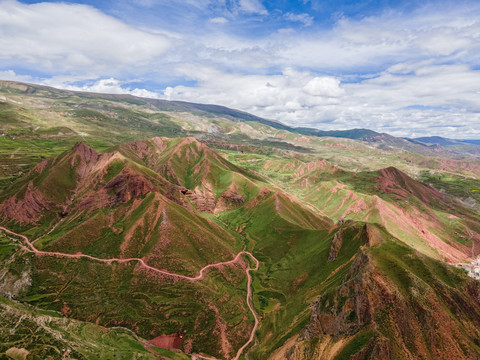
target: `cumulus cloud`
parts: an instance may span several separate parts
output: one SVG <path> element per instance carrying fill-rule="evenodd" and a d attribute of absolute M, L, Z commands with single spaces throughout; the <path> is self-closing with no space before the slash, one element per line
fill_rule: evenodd
<path fill-rule="evenodd" d="M 430 65 L 423 63 L 405 65 L 409 73 L 402 72 L 403 67 L 398 65 L 374 77 L 353 83 L 342 83 L 339 78 L 328 76 L 320 76 L 314 73 L 297 71 L 288 67 L 279 75 L 248 75 L 225 73 L 213 68 L 187 65 L 178 68 L 179 73 L 196 82 L 194 86 L 183 86 L 169 87 L 163 92 L 166 99 L 218 104 L 251 112 L 262 117 L 279 120 L 294 126 L 309 126 L 327 130 L 361 127 L 368 128 L 398 136 L 406 136 L 437 135 L 456 138 L 474 138 L 480 136 L 480 106 L 478 99 L 480 92 L 480 71 L 473 70 L 465 65 Z"/>
<path fill-rule="evenodd" d="M 125 82 L 112 78 L 102 79 L 97 81 L 92 84 L 88 84 L 80 86 L 76 85 L 71 85 L 67 83 L 63 83 L 60 87 L 70 90 L 77 91 L 93 92 L 98 93 L 121 94 L 128 94 L 140 97 L 153 98 L 159 98 L 159 94 L 143 89 L 136 88 L 132 89 L 129 87 L 125 87 Z"/>
<path fill-rule="evenodd" d="M 0 79 L 3 80 L 15 81 L 26 82 L 32 81 L 32 77 L 28 75 L 20 75 L 15 73 L 15 71 L 11 70 L 7 70 L 5 71 L 0 71 Z"/>
<path fill-rule="evenodd" d="M 0 60 L 5 64 L 22 64 L 27 67 L 45 70 L 85 72 L 97 72 L 130 68 L 147 64 L 166 51 L 169 46 L 169 42 L 164 36 L 151 34 L 134 28 L 89 6 L 81 5 L 42 3 L 27 5 L 14 1 L 8 0 L 0 2 Z"/>
<path fill-rule="evenodd" d="M 319 96 L 336 97 L 342 95 L 344 92 L 344 90 L 340 88 L 339 83 L 341 82 L 337 79 L 332 77 L 315 77 L 309 81 L 303 88 L 304 91 L 309 94 L 315 96 Z"/>
<path fill-rule="evenodd" d="M 336 104 L 344 94 L 338 79 L 331 77 L 317 77 L 307 72 L 300 72 L 290 68 L 284 69 L 282 73 L 277 75 L 247 75 L 223 73 L 213 68 L 187 65 L 178 69 L 188 78 L 197 82 L 195 86 L 184 86 L 168 87 L 163 94 L 168 99 L 183 100 L 208 103 L 215 103 L 252 112 L 258 115 L 281 120 L 294 121 L 314 108 L 323 107 L 327 108 L 332 104 Z"/>

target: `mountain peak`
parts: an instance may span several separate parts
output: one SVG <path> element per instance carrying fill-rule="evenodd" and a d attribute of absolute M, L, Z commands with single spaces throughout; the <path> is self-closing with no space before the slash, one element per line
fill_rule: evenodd
<path fill-rule="evenodd" d="M 80 155 L 81 158 L 85 160 L 96 158 L 99 154 L 99 153 L 89 146 L 85 144 L 86 143 L 79 141 L 81 142 L 78 142 L 73 146 L 72 151 L 75 154 Z"/>
<path fill-rule="evenodd" d="M 412 195 L 416 197 L 426 204 L 430 204 L 432 201 L 441 199 L 444 200 L 446 199 L 444 195 L 438 191 L 426 185 L 415 180 L 400 170 L 394 167 L 388 167 L 378 171 L 379 176 L 377 180 L 383 193 L 392 193 L 403 198 L 408 198 Z"/>

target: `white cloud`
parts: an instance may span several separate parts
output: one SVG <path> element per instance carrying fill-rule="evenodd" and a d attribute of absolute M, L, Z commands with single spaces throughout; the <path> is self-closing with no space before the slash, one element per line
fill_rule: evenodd
<path fill-rule="evenodd" d="M 14 72 L 16 71 L 11 70 L 7 70 L 5 71 L 0 71 L 0 80 L 18 81 L 23 82 L 27 82 L 32 81 L 32 77 L 28 75 L 19 75 Z"/>
<path fill-rule="evenodd" d="M 330 77 L 315 77 L 308 82 L 304 87 L 304 91 L 311 95 L 315 96 L 319 96 L 336 97 L 342 95 L 345 91 L 339 87 L 340 82 L 338 79 Z"/>
<path fill-rule="evenodd" d="M 188 78 L 197 82 L 194 86 L 184 86 L 168 87 L 163 94 L 166 99 L 219 104 L 253 113 L 262 117 L 279 120 L 294 126 L 311 126 L 327 130 L 362 127 L 399 136 L 429 135 L 433 134 L 452 138 L 475 137 L 480 136 L 480 102 L 480 71 L 475 71 L 464 65 L 431 65 L 420 63 L 404 65 L 410 70 L 407 74 L 387 71 L 374 78 L 369 78 L 357 83 L 341 83 L 339 79 L 331 76 L 321 76 L 308 72 L 301 72 L 287 68 L 279 75 L 247 75 L 223 73 L 216 69 L 197 65 L 184 65 L 176 70 Z M 399 64 L 396 68 L 402 68 Z"/>
<path fill-rule="evenodd" d="M 170 44 L 164 36 L 151 34 L 131 27 L 89 6 L 78 5 L 43 3 L 27 5 L 14 1 L 0 1 L 0 59 L 2 63 L 18 65 L 22 64 L 27 67 L 52 71 L 99 72 L 112 72 L 127 68 L 133 68 L 147 64 L 165 52 Z"/>
<path fill-rule="evenodd" d="M 258 0 L 239 0 L 238 3 L 239 9 L 243 12 L 250 14 L 253 14 L 268 15 L 268 12 L 261 2 Z"/>
<path fill-rule="evenodd" d="M 298 120 L 297 117 L 307 113 L 311 108 L 335 104 L 344 93 L 340 86 L 339 80 L 332 77 L 317 77 L 307 72 L 301 72 L 287 68 L 279 75 L 251 75 L 229 74 L 223 73 L 214 68 L 190 65 L 186 65 L 178 69 L 185 77 L 198 82 L 195 86 L 184 86 L 168 87 L 163 94 L 168 99 L 183 100 L 207 103 L 215 103 L 252 112 L 258 115 L 281 120 Z"/>
<path fill-rule="evenodd" d="M 405 14 L 394 12 L 388 12 L 372 17 L 355 20 L 341 17 L 332 29 L 300 35 L 296 33 L 282 38 L 284 46 L 275 53 L 278 62 L 321 70 L 334 70 L 342 71 L 363 68 L 377 69 L 391 63 L 432 58 L 444 60 L 448 56 L 455 60 L 455 56 L 461 56 L 463 61 L 476 62 L 480 55 L 480 4 L 474 5 L 460 6 L 448 8 L 440 7 L 435 8 L 423 7 L 412 13 Z"/>
<path fill-rule="evenodd" d="M 304 26 L 309 26 L 313 25 L 314 21 L 313 17 L 306 13 L 299 14 L 295 14 L 290 12 L 284 14 L 284 18 L 290 21 L 303 23 Z"/>
<path fill-rule="evenodd" d="M 140 97 L 153 98 L 159 98 L 158 94 L 147 90 L 138 88 L 132 89 L 128 87 L 122 87 L 126 83 L 113 78 L 107 79 L 101 79 L 90 85 L 77 86 L 66 83 L 63 84 L 62 88 L 75 91 L 80 91 L 100 93 L 119 94 L 128 94 Z"/>
<path fill-rule="evenodd" d="M 228 20 L 226 18 L 222 17 L 217 17 L 209 19 L 210 24 L 211 23 L 218 24 L 224 24 L 228 23 Z"/>
<path fill-rule="evenodd" d="M 480 56 L 480 4 L 421 7 L 409 13 L 391 11 L 360 19 L 339 18 L 331 29 L 315 27 L 311 15 L 290 13 L 269 17 L 267 10 L 260 0 L 187 0 L 186 27 L 172 25 L 180 13 L 154 28 L 139 30 L 89 6 L 60 3 L 42 3 L 30 5 L 0 0 L 0 67 L 14 72 L 0 72 L 0 77 L 19 79 L 18 73 L 30 68 L 48 75 L 36 82 L 78 90 L 131 94 L 156 97 L 156 93 L 131 87 L 126 79 L 147 79 L 159 89 L 168 84 L 190 84 L 167 87 L 163 96 L 173 99 L 225 105 L 295 125 L 316 126 L 325 129 L 365 127 L 398 135 L 433 133 L 453 137 L 474 137 L 480 135 L 480 81 L 478 68 Z M 142 5 L 153 11 L 163 7 L 184 6 L 184 1 L 142 0 Z M 289 29 L 279 29 L 272 25 L 281 18 L 291 21 Z"/>
<path fill-rule="evenodd" d="M 450 55 L 454 52 L 471 48 L 475 39 L 475 36 L 470 36 L 463 31 L 458 31 L 458 29 L 446 28 L 436 28 L 417 36 L 416 41 L 417 45 L 426 53 L 435 56 L 445 56 Z"/>

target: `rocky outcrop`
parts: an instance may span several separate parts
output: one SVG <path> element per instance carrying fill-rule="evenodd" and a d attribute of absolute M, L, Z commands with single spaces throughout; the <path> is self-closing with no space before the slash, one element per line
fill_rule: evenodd
<path fill-rule="evenodd" d="M 3 203 L 0 206 L 0 213 L 5 219 L 12 220 L 23 223 L 36 223 L 41 217 L 43 211 L 49 209 L 50 204 L 39 190 L 35 188 L 33 181 L 30 181 L 27 186 L 23 195 L 18 194 L 9 198 Z"/>
<path fill-rule="evenodd" d="M 320 339 L 320 343 L 326 339 L 341 344 L 340 349 L 355 338 L 360 345 L 349 358 L 354 360 L 375 359 L 405 359 L 424 358 L 467 359 L 480 358 L 480 352 L 475 344 L 480 340 L 480 285 L 473 281 L 467 281 L 467 287 L 462 289 L 454 289 L 432 274 L 430 283 L 426 283 L 412 273 L 397 268 L 397 264 L 392 264 L 388 276 L 377 267 L 375 258 L 366 247 L 362 247 L 357 254 L 345 279 L 336 290 L 317 299 L 312 306 L 311 323 L 303 330 L 302 337 L 293 348 L 304 348 L 309 339 Z M 364 236 L 374 243 L 379 240 L 373 226 L 364 228 Z M 420 256 L 413 253 L 405 256 L 413 257 Z M 300 356 L 291 358 L 297 360 L 306 358 Z"/>
<path fill-rule="evenodd" d="M 32 268 L 30 260 L 28 257 L 24 257 L 20 268 L 18 260 L 13 257 L 1 263 L 0 270 L 0 295 L 12 299 L 16 299 L 26 294 L 32 283 Z"/>
<path fill-rule="evenodd" d="M 362 230 L 362 237 L 363 243 L 369 247 L 372 247 L 379 244 L 383 241 L 383 237 L 378 227 L 371 224 L 365 224 Z"/>
<path fill-rule="evenodd" d="M 190 200 L 194 205 L 198 211 L 203 212 L 213 212 L 215 208 L 215 199 L 213 194 L 207 189 L 203 189 L 196 187 L 193 191 L 189 197 Z"/>
<path fill-rule="evenodd" d="M 355 334 L 364 325 L 371 322 L 374 318 L 374 314 L 377 302 L 372 300 L 370 295 L 384 293 L 387 298 L 391 298 L 392 294 L 388 294 L 387 289 L 381 288 L 375 283 L 369 280 L 372 273 L 372 267 L 367 256 L 361 250 L 357 255 L 350 269 L 349 275 L 350 279 L 344 282 L 339 288 L 333 299 L 329 298 L 320 298 L 316 300 L 312 308 L 312 323 L 305 329 L 305 337 L 309 338 L 314 337 L 320 337 L 325 334 L 336 336 L 341 335 L 347 336 Z"/>
<path fill-rule="evenodd" d="M 217 200 L 215 208 L 215 212 L 219 212 L 238 207 L 245 203 L 246 197 L 238 193 L 238 187 L 235 183 L 231 183 L 233 184 L 224 192 L 221 195 Z"/>
<path fill-rule="evenodd" d="M 151 182 L 149 181 L 143 176 L 127 168 L 124 171 L 109 182 L 104 188 L 108 191 L 114 191 L 115 195 L 116 203 L 124 203 L 129 201 L 130 199 L 142 197 L 148 193 L 155 191 L 155 189 Z"/>
<path fill-rule="evenodd" d="M 142 175 L 127 167 L 105 185 L 100 183 L 94 184 L 97 188 L 96 191 L 89 191 L 83 196 L 79 202 L 78 209 L 81 211 L 85 210 L 92 211 L 104 207 L 110 207 L 125 203 L 132 199 L 141 198 L 149 193 L 157 190 L 149 179 Z"/>
<path fill-rule="evenodd" d="M 75 144 L 72 156 L 71 165 L 77 167 L 77 174 L 81 177 L 83 177 L 95 163 L 97 159 L 100 154 L 93 149 L 82 142 L 80 142 Z"/>
<path fill-rule="evenodd" d="M 342 238 L 343 233 L 343 229 L 341 228 L 340 230 L 336 232 L 332 240 L 329 253 L 328 260 L 331 261 L 335 260 L 339 252 L 343 242 L 343 236 Z"/>

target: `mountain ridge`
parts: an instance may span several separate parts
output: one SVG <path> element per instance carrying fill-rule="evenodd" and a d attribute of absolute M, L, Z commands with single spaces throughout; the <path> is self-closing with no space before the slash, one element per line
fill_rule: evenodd
<path fill-rule="evenodd" d="M 440 354 L 466 359 L 479 354 L 476 331 L 479 316 L 478 284 L 447 262 L 467 264 L 477 255 L 480 235 L 477 188 L 480 169 L 474 146 L 414 144 L 405 139 L 358 129 L 345 134 L 359 139 L 310 136 L 249 120 L 234 119 L 226 108 L 207 105 L 194 110 L 182 102 L 176 110 L 162 110 L 145 101 L 126 96 L 69 93 L 64 91 L 13 83 L 13 88 L 0 87 L 0 118 L 5 119 L 5 134 L 0 139 L 0 224 L 10 231 L 0 231 L 0 294 L 75 319 L 110 327 L 123 326 L 145 339 L 180 352 L 160 353 L 167 359 L 199 358 L 238 359 L 239 351 L 256 360 L 288 358 L 294 360 L 325 356 L 335 359 L 411 358 L 416 352 L 435 359 Z M 434 340 L 437 314 L 463 346 L 453 347 L 452 336 L 439 330 L 439 341 Z M 418 318 L 433 324 L 422 331 Z M 24 349 L 38 350 L 29 343 Z M 56 344 L 46 336 L 46 344 Z"/>

